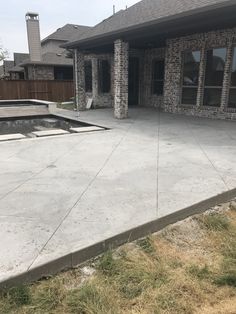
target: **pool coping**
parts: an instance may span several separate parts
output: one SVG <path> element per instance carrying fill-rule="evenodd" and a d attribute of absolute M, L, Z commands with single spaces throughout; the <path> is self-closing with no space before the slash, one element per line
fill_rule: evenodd
<path fill-rule="evenodd" d="M 7 279 L 0 281 L 0 289 L 8 288 L 13 286 L 31 283 L 41 279 L 55 275 L 60 272 L 74 268 L 87 261 L 98 256 L 106 251 L 110 249 L 114 249 L 122 245 L 136 240 L 161 230 L 169 225 L 176 223 L 191 216 L 202 213 L 217 205 L 230 201 L 236 197 L 236 187 L 235 189 L 229 190 L 202 201 L 176 212 L 141 225 L 99 242 L 87 247 L 82 248 L 78 250 L 24 272 L 18 275 L 13 276 Z"/>
<path fill-rule="evenodd" d="M 4 105 L 4 104 L 22 106 L 38 105 L 39 106 L 47 106 L 49 110 L 53 110 L 57 108 L 57 103 L 55 102 L 48 101 L 36 99 L 12 99 L 10 100 L 0 100 L 0 108 L 5 106 Z"/>

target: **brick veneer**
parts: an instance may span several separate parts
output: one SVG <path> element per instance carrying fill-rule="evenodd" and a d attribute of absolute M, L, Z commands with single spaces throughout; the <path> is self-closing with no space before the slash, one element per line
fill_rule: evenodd
<path fill-rule="evenodd" d="M 230 29 L 213 31 L 206 33 L 196 34 L 189 36 L 167 40 L 166 54 L 165 65 L 166 63 L 165 76 L 164 103 L 164 110 L 168 112 L 177 113 L 182 113 L 195 116 L 225 119 L 236 119 L 236 110 L 234 109 L 227 108 L 231 72 L 232 54 L 233 45 L 236 45 L 236 28 Z M 204 85 L 204 81 L 206 57 L 206 49 L 219 48 L 221 47 L 227 47 L 227 60 L 225 65 L 225 69 L 222 92 L 221 104 L 220 108 L 203 106 Z M 197 104 L 192 106 L 184 105 L 181 104 L 182 82 L 182 53 L 186 50 L 201 50 L 201 55 L 199 81 L 197 99 Z"/>
<path fill-rule="evenodd" d="M 38 65 L 34 65 L 36 66 L 30 65 L 28 67 L 28 79 L 31 80 L 54 80 L 54 67 L 49 65 L 50 66 Z"/>
<path fill-rule="evenodd" d="M 114 78 L 113 80 L 114 74 L 114 56 L 112 53 L 104 54 L 84 54 L 77 49 L 77 73 L 75 73 L 75 77 L 77 74 L 78 82 L 78 89 L 77 94 L 78 92 L 77 98 L 78 96 L 80 110 L 84 110 L 86 107 L 86 103 L 89 98 L 93 98 L 93 108 L 113 107 L 114 101 Z M 110 63 L 111 71 L 111 89 L 110 93 L 100 93 L 99 89 L 98 78 L 98 60 L 106 60 Z M 89 59 L 92 63 L 92 92 L 85 92 L 85 72 L 84 62 Z"/>
<path fill-rule="evenodd" d="M 123 119 L 128 117 L 128 75 L 129 53 L 129 44 L 121 40 L 116 40 L 114 44 L 114 100 L 114 113 L 115 117 L 119 119 Z"/>
<path fill-rule="evenodd" d="M 77 83 L 78 85 L 76 91 L 76 99 L 78 99 L 78 106 L 80 110 L 85 110 L 86 108 L 86 102 L 85 83 L 85 57 L 84 53 L 78 50 L 77 51 L 77 60 L 74 61 L 77 63 L 77 73 L 74 74 L 77 76 Z"/>

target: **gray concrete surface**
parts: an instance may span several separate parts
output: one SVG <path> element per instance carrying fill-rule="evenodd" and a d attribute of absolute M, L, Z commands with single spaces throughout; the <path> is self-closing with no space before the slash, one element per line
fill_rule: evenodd
<path fill-rule="evenodd" d="M 101 110 L 82 112 L 79 119 L 100 126 L 104 126 L 112 129 L 102 132 L 95 132 L 0 143 L 0 274 L 0 281 L 4 280 L 68 254 L 74 252 L 125 231 L 165 216 L 236 187 L 236 122 L 210 120 L 159 113 L 153 109 L 130 109 L 130 119 L 122 121 L 114 120 L 112 116 L 112 110 Z M 76 117 L 76 113 L 59 110 L 58 114 Z"/>

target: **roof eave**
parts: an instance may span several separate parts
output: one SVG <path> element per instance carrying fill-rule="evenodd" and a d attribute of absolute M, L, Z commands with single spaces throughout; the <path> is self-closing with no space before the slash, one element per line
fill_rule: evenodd
<path fill-rule="evenodd" d="M 73 62 L 70 64 L 55 63 L 51 63 L 35 62 L 28 62 L 20 65 L 23 67 L 26 67 L 30 65 L 37 66 L 35 65 L 44 66 L 62 66 L 69 67 L 73 67 Z"/>
<path fill-rule="evenodd" d="M 126 36 L 129 33 L 142 30 L 152 26 L 158 26 L 165 23 L 172 21 L 176 21 L 180 19 L 209 12 L 216 11 L 223 8 L 227 8 L 232 6 L 236 6 L 235 0 L 230 0 L 223 3 L 219 3 L 212 5 L 188 11 L 167 17 L 164 17 L 157 20 L 153 20 L 145 23 L 135 25 L 124 29 L 120 29 L 116 31 L 108 32 L 104 34 L 97 35 L 89 38 L 86 38 L 72 42 L 66 43 L 60 46 L 67 49 L 73 49 L 97 42 L 101 41 L 105 39 L 107 41 L 112 40 Z"/>

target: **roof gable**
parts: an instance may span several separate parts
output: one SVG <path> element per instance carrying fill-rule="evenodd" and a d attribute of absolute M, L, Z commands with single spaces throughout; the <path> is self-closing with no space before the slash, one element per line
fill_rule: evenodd
<path fill-rule="evenodd" d="M 42 44 L 43 44 L 50 40 L 64 41 L 65 42 L 72 40 L 76 35 L 78 36 L 82 34 L 83 34 L 91 28 L 88 26 L 84 26 L 72 24 L 67 24 L 60 28 L 59 28 L 54 32 L 42 40 Z"/>

